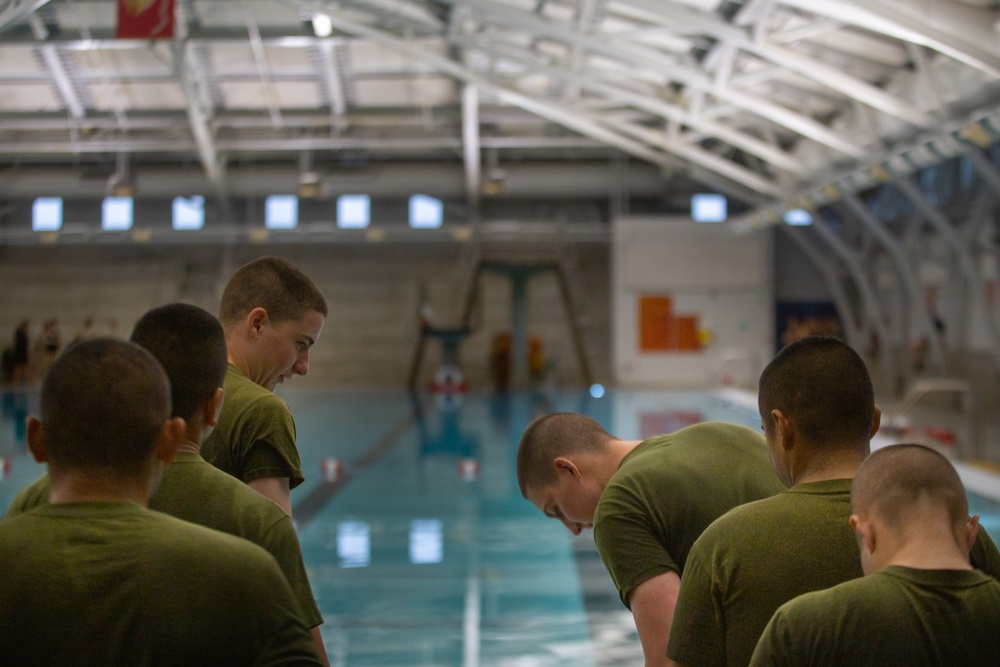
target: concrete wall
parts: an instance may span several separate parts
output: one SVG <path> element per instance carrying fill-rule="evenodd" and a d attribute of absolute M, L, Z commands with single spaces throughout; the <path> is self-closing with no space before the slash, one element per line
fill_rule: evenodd
<path fill-rule="evenodd" d="M 294 262 L 315 280 L 329 301 L 330 313 L 320 340 L 312 352 L 310 375 L 295 380 L 300 385 L 348 387 L 404 387 L 418 338 L 418 309 L 421 283 L 425 284 L 430 303 L 445 324 L 458 321 L 465 270 L 462 244 L 455 243 L 383 244 L 192 246 L 145 246 L 138 244 L 61 246 L 0 247 L 0 341 L 5 347 L 19 321 L 30 317 L 35 335 L 45 319 L 58 317 L 67 342 L 87 315 L 95 318 L 100 333 L 107 333 L 110 320 L 116 323 L 115 333 L 127 337 L 135 321 L 146 309 L 173 301 L 191 302 L 215 313 L 224 282 L 239 265 L 261 255 L 274 254 Z M 541 274 L 529 283 L 529 335 L 539 335 L 553 364 L 552 381 L 561 386 L 577 386 L 582 380 L 555 274 Z M 489 357 L 494 334 L 509 328 L 510 288 L 508 279 L 487 273 L 481 278 L 481 325 L 461 346 L 460 359 L 471 388 L 490 388 Z M 606 245 L 584 245 L 579 248 L 582 281 L 590 299 L 590 314 L 596 322 L 597 376 L 607 378 L 609 328 L 608 251 Z M 427 348 L 419 384 L 429 384 L 441 357 L 439 345 L 431 343 Z"/>

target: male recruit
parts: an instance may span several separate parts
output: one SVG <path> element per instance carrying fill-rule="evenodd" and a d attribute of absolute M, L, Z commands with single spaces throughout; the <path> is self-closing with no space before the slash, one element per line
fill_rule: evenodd
<path fill-rule="evenodd" d="M 870 452 L 870 438 L 878 431 L 880 416 L 867 368 L 860 356 L 839 338 L 813 335 L 783 347 L 763 371 L 759 381 L 758 404 L 768 449 L 776 474 L 788 488 L 778 495 L 733 509 L 709 526 L 691 549 L 681 583 L 667 655 L 676 665 L 745 667 L 764 628 L 779 605 L 806 592 L 823 589 L 863 575 L 854 535 L 849 525 L 851 479 Z M 983 530 L 973 552 L 974 562 L 994 575 L 1000 573 L 1000 554 Z"/>
<path fill-rule="evenodd" d="M 0 522 L 0 640 L 4 664 L 96 665 L 321 665 L 292 591 L 273 557 L 256 544 L 146 509 L 149 495 L 159 482 L 163 465 L 172 459 L 184 438 L 185 421 L 171 416 L 170 386 L 163 368 L 149 352 L 129 342 L 104 337 L 71 345 L 52 365 L 41 388 L 41 419 L 28 418 L 28 446 L 36 459 L 48 464 L 51 503 Z"/>
<path fill-rule="evenodd" d="M 895 445 L 875 451 L 859 468 L 852 484 L 850 523 L 856 533 L 864 576 L 825 590 L 805 594 L 781 606 L 765 628 L 750 662 L 756 666 L 831 666 L 846 665 L 928 667 L 957 664 L 966 667 L 994 667 L 1000 664 L 1000 582 L 971 567 L 968 556 L 978 528 L 977 517 L 970 519 L 964 488 L 955 470 L 944 456 L 921 445 Z"/>
<path fill-rule="evenodd" d="M 327 661 L 320 629 L 323 620 L 312 593 L 303 562 L 300 547 L 292 521 L 275 503 L 204 461 L 199 453 L 203 434 L 216 423 L 223 397 L 222 385 L 227 363 L 224 333 L 216 318 L 205 310 L 190 304 L 175 303 L 149 310 L 135 325 L 130 340 L 150 352 L 163 366 L 170 381 L 173 415 L 186 421 L 185 437 L 173 461 L 165 467 L 161 483 L 149 500 L 149 508 L 201 525 L 244 538 L 263 547 L 274 556 L 291 586 L 322 661 Z M 8 518 L 48 502 L 50 477 L 46 475 L 19 492 L 7 513 Z"/>
<path fill-rule="evenodd" d="M 574 413 L 556 413 L 536 418 L 523 433 L 517 457 L 517 473 L 522 494 L 547 516 L 560 520 L 574 535 L 592 526 L 596 546 L 619 592 L 622 602 L 632 611 L 647 665 L 663 664 L 676 598 L 690 548 L 702 530 L 718 517 L 737 505 L 773 495 L 783 488 L 771 468 L 762 435 L 744 426 L 715 422 L 704 423 L 642 441 L 627 441 L 611 436 L 593 419 Z"/>
<path fill-rule="evenodd" d="M 212 464 L 246 483 L 252 488 L 277 503 L 288 515 L 292 514 L 290 491 L 304 480 L 297 444 L 294 420 L 286 402 L 274 393 L 275 387 L 294 376 L 308 374 L 310 350 L 319 338 L 327 313 L 327 303 L 317 286 L 299 269 L 285 260 L 275 257 L 263 257 L 241 266 L 228 281 L 221 299 L 219 318 L 225 331 L 229 362 L 224 386 L 225 398 L 218 424 L 202 445 L 202 455 Z"/>

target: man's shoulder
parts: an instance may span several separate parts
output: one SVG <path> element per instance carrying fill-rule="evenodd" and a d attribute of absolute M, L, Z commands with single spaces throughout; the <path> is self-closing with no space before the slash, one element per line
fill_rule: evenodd
<path fill-rule="evenodd" d="M 161 545 L 162 553 L 180 554 L 186 560 L 197 554 L 210 558 L 213 564 L 207 567 L 224 569 L 234 563 L 250 561 L 270 561 L 272 557 L 266 550 L 246 539 L 211 528 L 181 519 L 156 510 L 147 510 L 148 522 L 156 528 L 157 533 L 156 537 Z"/>
<path fill-rule="evenodd" d="M 755 547 L 758 540 L 753 539 L 755 535 L 766 541 L 771 539 L 768 535 L 770 527 L 776 523 L 784 523 L 789 504 L 785 493 L 779 493 L 773 496 L 753 501 L 734 507 L 714 520 L 702 533 L 695 542 L 691 551 L 691 558 L 705 557 L 721 549 L 727 552 L 731 552 Z"/>
<path fill-rule="evenodd" d="M 180 465 L 174 464 L 168 465 L 165 469 L 160 491 L 150 500 L 150 508 L 187 520 L 186 515 L 199 516 L 198 508 L 177 508 L 164 492 L 174 488 L 184 489 L 189 492 L 194 491 L 201 499 L 200 504 L 213 503 L 210 514 L 217 516 L 232 516 L 232 521 L 225 522 L 242 526 L 255 525 L 262 532 L 289 518 L 278 505 L 251 488 L 247 484 L 202 459 L 196 463 Z M 211 528 L 232 532 L 220 526 L 207 526 Z M 193 521 L 202 525 L 207 525 L 198 521 Z"/>

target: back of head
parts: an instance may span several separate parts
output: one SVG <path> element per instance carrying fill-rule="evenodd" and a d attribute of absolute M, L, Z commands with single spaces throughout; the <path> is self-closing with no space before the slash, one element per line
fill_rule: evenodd
<path fill-rule="evenodd" d="M 290 262 L 276 257 L 266 256 L 245 264 L 233 274 L 225 287 L 221 301 L 219 319 L 226 327 L 242 319 L 255 308 L 264 308 L 273 322 L 301 319 L 307 312 L 314 311 L 326 316 L 328 311 L 325 299 L 313 281 Z"/>
<path fill-rule="evenodd" d="M 871 513 L 880 517 L 894 530 L 903 530 L 910 523 L 924 524 L 929 518 L 921 512 L 927 508 L 921 501 L 926 500 L 945 510 L 952 526 L 968 521 L 968 505 L 962 482 L 951 463 L 941 454 L 925 446 L 916 444 L 899 444 L 876 450 L 861 464 L 852 483 L 851 500 L 852 513 Z"/>
<path fill-rule="evenodd" d="M 606 444 L 614 438 L 595 420 L 577 413 L 553 413 L 536 418 L 527 428 L 520 441 L 517 457 L 517 474 L 522 495 L 526 496 L 528 489 L 542 489 L 556 481 L 556 471 L 552 464 L 555 457 L 589 453 L 599 453 L 605 450 Z"/>
<path fill-rule="evenodd" d="M 134 475 L 141 472 L 158 441 L 161 430 L 171 411 L 169 382 L 162 367 L 149 352 L 132 343 L 112 338 L 99 338 L 75 343 L 58 357 L 47 373 L 41 389 L 41 415 L 44 426 L 44 440 L 50 463 L 64 468 L 110 470 L 123 475 Z"/>
<path fill-rule="evenodd" d="M 866 365 L 859 355 L 840 339 L 828 336 L 809 336 L 794 342 L 781 349 L 762 372 L 759 383 L 758 405 L 762 418 L 768 424 L 773 410 L 777 409 L 794 420 L 799 431 L 809 444 L 816 446 L 844 444 L 868 446 L 875 409 L 873 387 Z"/>
<path fill-rule="evenodd" d="M 226 371 L 227 357 L 224 332 L 218 320 L 204 309 L 189 304 L 175 303 L 156 308 L 147 312 L 135 325 L 130 340 L 149 351 L 164 367 L 170 382 L 174 416 L 190 419 L 223 383 Z"/>

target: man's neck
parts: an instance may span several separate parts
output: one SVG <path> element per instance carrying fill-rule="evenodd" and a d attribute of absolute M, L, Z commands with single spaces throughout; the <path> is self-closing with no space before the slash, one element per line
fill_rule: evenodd
<path fill-rule="evenodd" d="M 192 438 L 190 433 L 188 433 L 183 443 L 178 448 L 178 453 L 191 453 L 200 455 L 201 444 L 199 439 Z"/>
<path fill-rule="evenodd" d="M 150 479 L 146 476 L 126 477 L 103 471 L 89 471 L 71 470 L 53 473 L 50 466 L 50 486 L 49 499 L 51 504 L 94 502 L 134 502 L 144 507 L 148 505 Z"/>
<path fill-rule="evenodd" d="M 869 454 L 868 448 L 843 447 L 821 452 L 811 451 L 808 458 L 800 464 L 800 470 L 795 471 L 794 484 L 799 484 L 840 479 L 853 479 L 859 466 Z"/>
<path fill-rule="evenodd" d="M 614 439 L 609 442 L 609 447 L 612 453 L 611 461 L 613 465 L 608 472 L 608 480 L 617 471 L 625 457 L 638 445 L 643 441 L 639 440 L 631 440 L 629 441 Z"/>
<path fill-rule="evenodd" d="M 917 569 L 935 570 L 939 569 L 960 570 L 972 570 L 967 554 L 963 553 L 946 532 L 934 537 L 911 539 L 901 544 L 887 560 L 886 565 L 897 565 Z"/>

